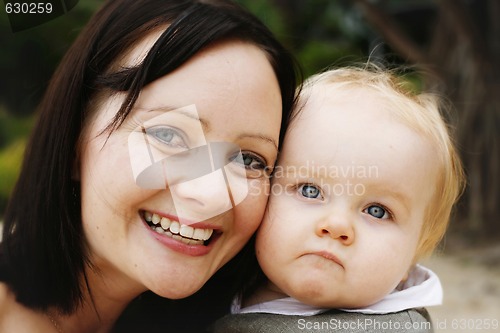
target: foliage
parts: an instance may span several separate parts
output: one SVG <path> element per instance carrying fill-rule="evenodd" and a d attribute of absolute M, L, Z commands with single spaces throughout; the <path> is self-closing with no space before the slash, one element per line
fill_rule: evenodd
<path fill-rule="evenodd" d="M 24 138 L 28 136 L 33 126 L 34 116 L 16 117 L 9 114 L 4 109 L 0 108 L 0 149 L 1 149 L 20 138 Z"/>
<path fill-rule="evenodd" d="M 2 46 L 2 52 L 0 52 L 0 71 L 2 79 L 0 83 L 0 105 L 4 105 L 12 115 L 25 115 L 33 113 L 34 109 L 42 95 L 50 78 L 59 60 L 76 36 L 81 28 L 102 1 L 96 0 L 79 1 L 77 6 L 66 14 L 46 23 L 27 30 L 14 33 L 10 30 L 9 22 L 6 15 L 0 15 L 0 38 Z"/>
<path fill-rule="evenodd" d="M 241 5 L 249 10 L 257 16 L 265 24 L 273 31 L 278 38 L 285 38 L 286 32 L 286 28 L 283 16 L 279 9 L 273 3 L 268 0 L 235 0 Z"/>
<path fill-rule="evenodd" d="M 15 184 L 20 170 L 26 142 L 26 139 L 22 138 L 11 143 L 4 149 L 0 151 L 0 212 L 4 211 L 8 198 Z"/>
<path fill-rule="evenodd" d="M 20 118 L 11 116 L 4 110 L 0 108 L 0 216 L 1 216 L 19 173 L 22 161 L 26 140 L 33 126 L 34 116 Z"/>
<path fill-rule="evenodd" d="M 344 43 L 333 44 L 325 43 L 320 40 L 311 40 L 304 44 L 302 48 L 296 52 L 296 56 L 303 68 L 305 78 L 313 74 L 332 66 L 339 66 L 343 63 L 347 63 L 358 60 L 362 55 L 355 56 L 357 51 L 350 44 Z"/>

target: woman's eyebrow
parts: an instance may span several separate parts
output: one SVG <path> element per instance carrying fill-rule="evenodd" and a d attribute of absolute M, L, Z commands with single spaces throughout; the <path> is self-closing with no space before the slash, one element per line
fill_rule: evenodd
<path fill-rule="evenodd" d="M 211 130 L 209 122 L 186 110 L 183 110 L 178 107 L 172 106 L 163 106 L 153 109 L 149 109 L 148 112 L 157 111 L 167 112 L 172 111 L 177 111 L 175 112 L 197 121 L 202 125 L 203 130 L 207 132 Z M 269 144 L 273 145 L 276 151 L 278 151 L 278 146 L 275 140 L 268 136 L 261 134 L 247 133 L 243 133 L 238 136 L 238 139 L 246 138 L 250 138 L 257 139 L 264 141 Z"/>
<path fill-rule="evenodd" d="M 177 112 L 181 114 L 185 115 L 185 116 L 198 121 L 201 124 L 204 131 L 210 131 L 210 126 L 208 122 L 202 118 L 199 117 L 195 115 L 184 110 L 178 110 Z"/>
<path fill-rule="evenodd" d="M 269 144 L 273 145 L 273 146 L 277 152 L 278 150 L 278 146 L 275 140 L 270 137 L 260 134 L 247 133 L 243 133 L 238 136 L 238 139 L 246 138 L 250 138 L 257 139 L 264 141 Z"/>
<path fill-rule="evenodd" d="M 152 108 L 154 109 L 149 109 L 148 112 L 158 111 L 165 112 L 175 111 L 180 114 L 197 121 L 201 124 L 204 131 L 210 131 L 210 126 L 208 122 L 202 118 L 200 118 L 196 115 L 186 110 L 182 110 L 181 108 L 173 106 L 161 106 L 163 107 Z"/>

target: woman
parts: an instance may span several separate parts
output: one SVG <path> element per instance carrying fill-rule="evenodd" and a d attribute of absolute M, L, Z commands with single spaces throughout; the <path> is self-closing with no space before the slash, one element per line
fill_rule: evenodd
<path fill-rule="evenodd" d="M 180 299 L 195 293 L 226 263 L 240 251 L 260 223 L 266 202 L 267 172 L 271 169 L 294 101 L 295 73 L 292 59 L 261 23 L 241 8 L 227 1 L 163 0 L 118 0 L 107 2 L 91 20 L 66 55 L 55 74 L 39 107 L 39 119 L 28 147 L 20 176 L 5 215 L 0 272 L 0 332 L 110 332 L 120 314 L 133 299 L 147 290 L 169 299 Z M 200 152 L 207 153 L 212 169 L 204 174 L 186 173 L 183 168 L 168 169 L 175 155 L 183 157 L 184 166 L 209 163 L 199 158 Z M 162 183 L 152 170 L 164 161 L 162 172 L 169 175 L 159 188 L 142 180 Z M 154 157 L 147 166 L 140 157 L 144 147 Z M 231 182 L 243 174 L 245 187 Z"/>

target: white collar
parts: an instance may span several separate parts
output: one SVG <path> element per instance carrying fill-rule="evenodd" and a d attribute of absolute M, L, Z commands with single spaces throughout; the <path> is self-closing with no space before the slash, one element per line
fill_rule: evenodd
<path fill-rule="evenodd" d="M 441 284 L 437 275 L 429 269 L 417 264 L 411 271 L 407 280 L 391 293 L 378 302 L 367 307 L 352 309 L 338 309 L 342 311 L 370 314 L 382 314 L 402 311 L 407 309 L 424 307 L 438 305 L 442 303 L 443 294 Z M 289 315 L 298 315 L 309 316 L 328 311 L 330 309 L 315 307 L 302 303 L 292 297 L 288 297 L 241 308 L 241 300 L 238 298 L 233 301 L 231 311 L 233 314 L 240 313 L 267 313 Z"/>

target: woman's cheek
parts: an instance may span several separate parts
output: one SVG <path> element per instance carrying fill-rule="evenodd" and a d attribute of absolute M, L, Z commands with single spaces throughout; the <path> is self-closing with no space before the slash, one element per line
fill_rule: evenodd
<path fill-rule="evenodd" d="M 259 226 L 263 218 L 269 196 L 269 180 L 267 179 L 251 179 L 248 183 L 248 195 L 241 203 L 235 206 L 236 214 L 236 222 L 240 222 L 242 224 L 241 229 L 245 229 L 251 236 Z"/>

